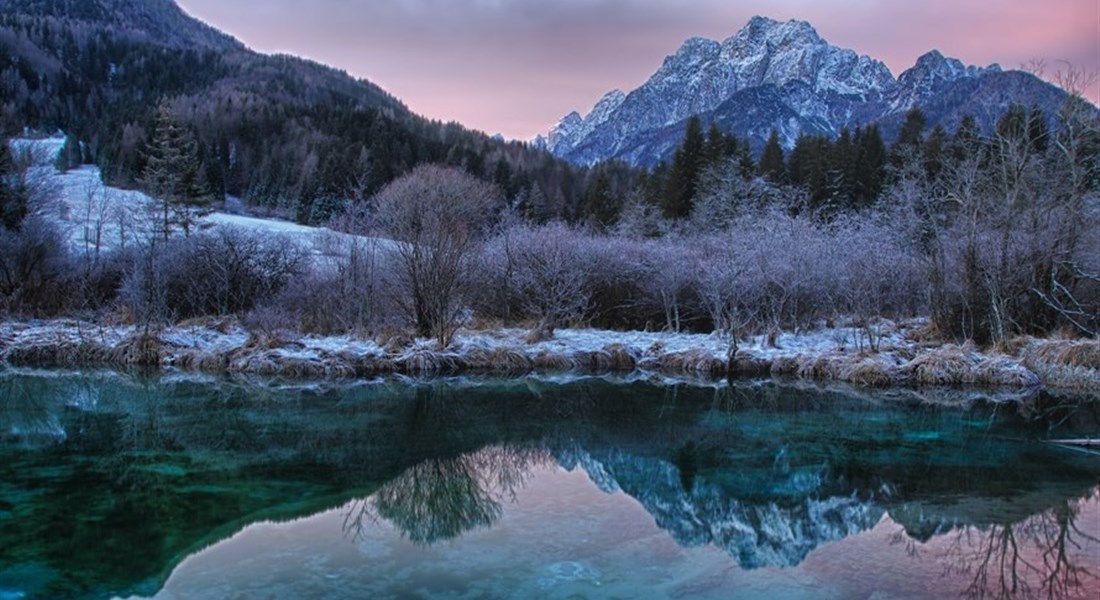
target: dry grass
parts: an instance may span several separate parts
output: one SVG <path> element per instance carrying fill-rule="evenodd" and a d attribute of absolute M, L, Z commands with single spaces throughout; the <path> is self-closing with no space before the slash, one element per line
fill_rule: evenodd
<path fill-rule="evenodd" d="M 844 381 L 861 386 L 874 387 L 883 387 L 898 384 L 901 374 L 895 370 L 887 367 L 882 361 L 871 358 L 864 358 L 846 366 L 842 373 Z"/>
<path fill-rule="evenodd" d="M 1037 375 L 1016 361 L 1004 356 L 994 356 L 983 359 L 974 369 L 974 383 L 990 385 L 997 385 L 1023 387 L 1035 386 L 1041 383 Z"/>
<path fill-rule="evenodd" d="M 1100 340 L 1051 340 L 1034 342 L 1022 352 L 1022 363 L 1036 373 L 1043 384 L 1053 387 L 1089 392 L 1100 391 Z"/>
<path fill-rule="evenodd" d="M 155 334 L 136 334 L 125 339 L 110 351 L 109 362 L 129 366 L 144 366 L 148 367 L 159 366 L 167 352 L 161 340 Z"/>
<path fill-rule="evenodd" d="M 230 353 L 209 352 L 196 349 L 184 349 L 173 354 L 173 366 L 182 369 L 209 372 L 223 372 L 228 370 L 230 361 Z"/>
<path fill-rule="evenodd" d="M 644 351 L 643 356 L 648 357 L 658 357 L 662 356 L 665 352 L 665 345 L 660 341 L 655 341 Z"/>
<path fill-rule="evenodd" d="M 798 360 L 798 368 L 796 374 L 799 378 L 818 380 L 843 380 L 846 369 L 852 360 L 852 356 L 841 353 L 828 353 L 817 356 L 800 356 Z"/>
<path fill-rule="evenodd" d="M 771 362 L 770 374 L 777 376 L 793 376 L 797 375 L 800 367 L 800 357 L 794 356 L 782 356 L 775 359 Z"/>
<path fill-rule="evenodd" d="M 701 349 L 691 349 L 686 351 L 666 354 L 660 357 L 660 370 L 668 374 L 690 375 L 701 376 L 717 379 L 727 376 L 727 366 L 726 362 L 716 357 L 708 351 Z"/>
<path fill-rule="evenodd" d="M 423 375 L 436 374 L 442 372 L 443 366 L 439 353 L 428 351 L 418 351 L 410 354 L 397 360 L 396 363 L 401 372 L 414 375 Z"/>
<path fill-rule="evenodd" d="M 531 345 L 546 341 L 553 339 L 553 332 L 550 328 L 543 325 L 538 325 L 534 327 L 524 336 L 523 341 L 526 344 Z"/>
<path fill-rule="evenodd" d="M 1049 341 L 1034 342 L 1024 350 L 1023 355 L 1025 362 L 1042 363 L 1061 366 L 1100 370 L 1100 340 L 1053 340 Z"/>
<path fill-rule="evenodd" d="M 588 372 L 599 373 L 607 372 L 611 371 L 612 360 L 610 355 L 603 351 L 582 351 L 573 352 L 572 361 L 577 369 Z"/>
<path fill-rule="evenodd" d="M 415 344 L 415 339 L 406 332 L 395 330 L 386 330 L 379 334 L 374 340 L 387 354 L 394 355 L 402 354 Z"/>
<path fill-rule="evenodd" d="M 0 360 L 11 364 L 23 365 L 78 366 L 84 364 L 102 364 L 111 362 L 111 350 L 102 346 L 89 342 L 60 341 L 56 343 L 52 342 L 16 345 L 11 347 L 0 354 Z"/>
<path fill-rule="evenodd" d="M 906 333 L 905 339 L 920 345 L 935 344 L 941 342 L 945 339 L 941 331 L 930 321 L 921 326 L 911 329 Z"/>
<path fill-rule="evenodd" d="M 354 356 L 348 363 L 352 369 L 355 376 L 363 378 L 371 378 L 396 373 L 398 369 L 396 362 L 390 358 L 373 356 Z"/>
<path fill-rule="evenodd" d="M 489 372 L 501 374 L 519 375 L 529 373 L 533 368 L 533 362 L 527 355 L 517 350 L 508 348 L 496 348 L 490 349 L 476 348 L 464 353 L 463 358 L 468 368 L 472 370 Z"/>
<path fill-rule="evenodd" d="M 775 367 L 774 362 L 769 360 L 753 356 L 750 352 L 740 351 L 735 355 L 733 360 L 729 367 L 731 376 L 763 376 L 771 374 Z"/>
<path fill-rule="evenodd" d="M 942 347 L 919 355 L 907 364 L 905 369 L 914 382 L 923 385 L 949 385 L 962 383 L 974 378 L 973 372 L 979 362 L 970 350 L 954 345 L 946 345 Z"/>
<path fill-rule="evenodd" d="M 568 357 L 548 350 L 540 350 L 532 359 L 533 366 L 535 370 L 545 372 L 558 372 L 569 371 L 575 369 L 577 365 Z"/>

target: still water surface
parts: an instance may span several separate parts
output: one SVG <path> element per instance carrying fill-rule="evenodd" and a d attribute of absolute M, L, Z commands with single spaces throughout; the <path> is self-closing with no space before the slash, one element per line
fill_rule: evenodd
<path fill-rule="evenodd" d="M 921 598 L 988 597 L 1096 598 L 1100 587 L 1100 457 L 1042 442 L 1051 438 L 1100 436 L 1100 403 L 1040 396 L 1014 403 L 959 398 L 959 393 L 845 392 L 759 382 L 711 389 L 616 380 L 380 382 L 338 387 L 100 373 L 0 372 L 0 600 L 39 598 Z"/>

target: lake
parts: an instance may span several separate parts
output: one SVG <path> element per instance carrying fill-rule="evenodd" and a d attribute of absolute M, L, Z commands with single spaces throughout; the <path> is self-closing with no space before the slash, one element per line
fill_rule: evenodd
<path fill-rule="evenodd" d="M 1050 439 L 1100 437 L 1100 402 L 1034 393 L 1006 403 L 981 390 L 872 391 L 753 380 L 712 387 L 610 378 L 422 381 L 392 379 L 343 385 L 118 372 L 0 371 L 0 600 L 40 598 L 814 598 L 1095 598 L 1100 586 L 1100 455 L 1045 442 Z"/>

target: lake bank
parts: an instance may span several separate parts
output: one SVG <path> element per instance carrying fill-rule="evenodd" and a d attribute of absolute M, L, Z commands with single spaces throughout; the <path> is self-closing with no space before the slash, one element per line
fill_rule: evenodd
<path fill-rule="evenodd" d="M 395 334 L 370 339 L 351 336 L 322 336 L 250 332 L 235 322 L 223 318 L 170 327 L 145 335 L 139 327 L 96 324 L 77 320 L 10 321 L 0 324 L 0 362 L 15 366 L 146 366 L 172 370 L 314 379 L 342 379 L 397 375 L 420 376 L 471 374 L 519 376 L 535 373 L 639 373 L 657 378 L 719 381 L 731 377 L 783 377 L 814 381 L 834 381 L 869 387 L 974 385 L 1019 388 L 1042 386 L 1087 392 L 1100 391 L 1100 342 L 1093 340 L 1042 340 L 1022 337 L 1006 352 L 982 351 L 972 345 L 954 345 L 926 339 L 927 324 L 924 320 L 882 321 L 870 327 L 841 326 L 741 339 L 731 354 L 729 340 L 717 335 L 561 329 L 549 340 L 528 341 L 528 329 L 461 330 L 451 346 L 442 350 L 432 341 Z"/>

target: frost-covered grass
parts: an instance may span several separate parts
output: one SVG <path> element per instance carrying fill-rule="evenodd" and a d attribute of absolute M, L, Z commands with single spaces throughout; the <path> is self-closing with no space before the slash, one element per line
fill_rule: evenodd
<path fill-rule="evenodd" d="M 104 326 L 69 320 L 0 324 L 0 360 L 13 365 L 54 365 L 58 366 L 152 364 L 173 370 L 332 379 L 386 375 L 433 376 L 475 373 L 503 375 L 612 373 L 669 380 L 719 381 L 731 375 L 786 376 L 809 381 L 840 381 L 863 387 L 947 385 L 994 385 L 1026 388 L 1045 383 L 1061 385 L 1061 379 L 1043 380 L 1018 357 L 980 353 L 972 347 L 927 345 L 911 340 L 911 334 L 925 325 L 923 320 L 883 323 L 877 352 L 850 343 L 860 335 L 860 328 L 842 327 L 781 335 L 773 346 L 765 336 L 741 341 L 735 359 L 729 362 L 729 341 L 713 335 L 562 329 L 550 340 L 526 343 L 527 330 L 510 328 L 482 331 L 461 330 L 452 345 L 442 350 L 432 340 L 401 337 L 363 339 L 352 336 L 322 336 L 254 333 L 230 320 L 207 320 L 169 328 L 147 337 L 134 326 Z"/>

